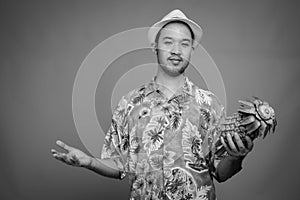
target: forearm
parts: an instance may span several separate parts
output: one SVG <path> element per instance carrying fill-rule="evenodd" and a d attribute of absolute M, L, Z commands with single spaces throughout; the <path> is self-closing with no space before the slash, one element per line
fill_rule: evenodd
<path fill-rule="evenodd" d="M 216 169 L 215 178 L 218 182 L 223 182 L 230 178 L 237 173 L 242 169 L 242 162 L 244 158 L 245 157 L 239 157 L 227 156 L 220 161 Z"/>
<path fill-rule="evenodd" d="M 100 159 L 91 157 L 91 161 L 89 165 L 84 167 L 100 175 L 107 176 L 105 177 L 120 179 L 120 171 L 111 167 L 109 167 L 109 165 L 111 166 L 115 164 L 110 160 L 101 160 L 100 162 Z"/>

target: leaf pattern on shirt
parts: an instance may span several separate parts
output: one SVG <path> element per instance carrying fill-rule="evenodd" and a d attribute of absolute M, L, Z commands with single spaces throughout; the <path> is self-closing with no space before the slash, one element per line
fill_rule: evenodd
<path fill-rule="evenodd" d="M 200 113 L 205 121 L 205 122 L 209 124 L 209 123 L 211 119 L 211 115 L 209 111 L 209 110 L 201 108 L 200 111 Z"/>
<path fill-rule="evenodd" d="M 156 120 L 159 126 L 159 128 L 166 127 L 169 125 L 169 121 L 168 121 L 167 117 L 161 116 L 159 116 L 157 120 Z"/>
<path fill-rule="evenodd" d="M 168 116 L 169 116 L 170 119 L 171 117 L 171 115 L 174 110 L 173 106 L 169 104 L 165 104 L 167 105 L 162 106 L 161 110 Z"/>
<path fill-rule="evenodd" d="M 134 125 L 129 134 L 130 141 L 129 144 L 129 170 L 130 172 L 134 172 L 136 168 L 137 163 L 137 159 L 138 151 L 139 153 L 141 147 L 140 146 L 139 138 L 135 135 L 137 127 L 137 125 Z"/>
<path fill-rule="evenodd" d="M 175 131 L 179 128 L 182 122 L 182 118 L 180 113 L 178 112 L 173 112 L 171 115 L 171 128 Z"/>
<path fill-rule="evenodd" d="M 204 185 L 206 186 L 201 186 L 201 187 L 197 189 L 197 196 L 196 200 L 206 200 L 208 199 L 207 196 L 208 191 L 213 187 L 211 186 Z"/>
<path fill-rule="evenodd" d="M 205 159 L 203 154 L 203 150 L 201 147 L 203 142 L 198 130 L 196 126 L 194 125 L 187 119 L 186 122 L 185 126 L 182 131 L 183 131 L 182 136 L 182 146 L 184 154 L 184 158 L 186 161 L 186 167 L 187 167 L 196 172 L 201 173 L 207 171 Z"/>
<path fill-rule="evenodd" d="M 155 154 L 154 154 L 150 156 L 150 163 L 153 169 L 156 170 L 162 170 L 163 168 L 163 155 Z"/>
<path fill-rule="evenodd" d="M 155 151 L 159 149 L 163 142 L 163 136 L 164 132 L 163 130 L 159 130 L 156 128 L 152 129 L 146 129 L 146 130 L 143 135 L 142 141 L 144 144 L 144 148 L 147 152 L 149 156 L 152 151 Z"/>
<path fill-rule="evenodd" d="M 133 200 L 151 200 L 155 199 L 186 200 L 215 200 L 213 182 L 211 174 L 213 174 L 219 161 L 215 159 L 214 150 L 214 143 L 218 140 L 217 133 L 219 122 L 224 115 L 223 107 L 219 104 L 215 96 L 208 91 L 200 89 L 186 78 L 184 87 L 180 88 L 169 100 L 154 80 L 126 94 L 120 101 L 113 114 L 111 124 L 104 139 L 101 157 L 106 159 L 111 158 L 117 165 L 118 169 L 128 173 L 131 192 L 129 197 Z"/>
<path fill-rule="evenodd" d="M 161 119 L 160 115 L 154 115 L 156 116 L 152 116 L 143 133 L 142 141 L 144 144 L 144 148 L 147 152 L 149 156 L 151 152 L 154 151 L 158 150 L 163 142 L 164 136 L 164 125 L 168 123 L 167 122 L 165 119 Z"/>
<path fill-rule="evenodd" d="M 196 100 L 199 104 L 203 104 L 204 103 L 210 105 L 211 105 L 211 101 L 212 101 L 211 97 L 209 96 L 211 93 L 207 91 L 203 90 L 199 88 L 197 90 L 196 88 L 195 96 Z"/>
<path fill-rule="evenodd" d="M 195 154 L 199 154 L 202 155 L 201 148 L 200 148 L 202 141 L 202 140 L 197 127 L 190 122 L 189 119 L 186 119 L 185 127 L 182 130 L 182 146 L 183 152 L 187 154 L 189 156 L 185 156 L 189 161 L 193 162 L 195 160 L 193 159 Z M 190 156 L 192 157 L 189 157 Z"/>
<path fill-rule="evenodd" d="M 145 87 L 141 87 L 137 92 L 138 92 L 134 98 L 133 97 L 132 103 L 135 104 L 141 104 L 146 96 L 145 91 L 146 88 Z"/>

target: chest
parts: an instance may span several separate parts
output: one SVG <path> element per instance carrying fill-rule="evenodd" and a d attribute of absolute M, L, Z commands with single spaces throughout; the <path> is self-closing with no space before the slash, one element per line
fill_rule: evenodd
<path fill-rule="evenodd" d="M 141 144 L 143 144 L 144 149 L 150 148 L 154 152 L 163 146 L 172 148 L 183 149 L 183 144 L 188 145 L 194 145 L 194 143 L 201 145 L 207 138 L 212 127 L 211 123 L 213 115 L 209 108 L 200 105 L 191 97 L 187 97 L 179 96 L 175 98 L 167 99 L 155 96 L 151 98 L 145 98 L 143 102 L 135 105 L 129 114 L 129 126 L 130 138 L 133 138 Z M 146 145 L 149 143 L 150 147 Z"/>

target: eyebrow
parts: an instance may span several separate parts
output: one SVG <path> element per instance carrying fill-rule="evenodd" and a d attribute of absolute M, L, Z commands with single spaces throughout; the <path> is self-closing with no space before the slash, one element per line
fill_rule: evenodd
<path fill-rule="evenodd" d="M 183 39 L 183 41 L 186 41 L 191 42 L 191 40 L 189 39 Z"/>
<path fill-rule="evenodd" d="M 171 39 L 172 40 L 174 38 L 167 36 L 166 36 L 162 38 L 163 40 L 167 39 Z M 191 40 L 186 38 L 185 38 L 183 39 L 182 40 L 182 41 L 186 41 L 191 42 Z"/>

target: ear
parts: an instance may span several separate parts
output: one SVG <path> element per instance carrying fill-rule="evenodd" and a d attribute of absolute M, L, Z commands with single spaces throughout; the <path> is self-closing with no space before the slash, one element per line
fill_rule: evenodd
<path fill-rule="evenodd" d="M 151 46 L 152 50 L 156 55 L 157 53 L 157 43 L 152 43 Z"/>

